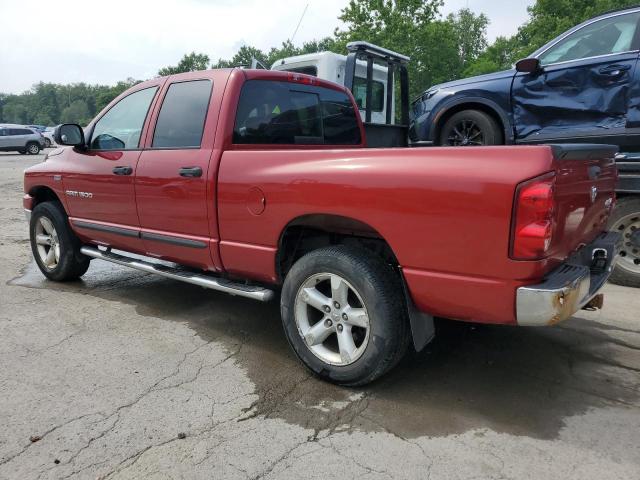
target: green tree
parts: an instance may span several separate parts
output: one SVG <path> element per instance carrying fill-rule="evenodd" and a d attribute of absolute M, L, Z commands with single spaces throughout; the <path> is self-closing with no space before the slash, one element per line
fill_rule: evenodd
<path fill-rule="evenodd" d="M 444 19 L 438 16 L 439 9 L 443 4 L 442 0 L 351 0 L 346 8 L 342 10 L 340 18 L 346 25 L 345 30 L 336 30 L 336 47 L 343 52 L 348 41 L 365 40 L 409 56 L 411 60 L 408 66 L 410 80 L 410 93 L 412 97 L 418 94 L 430 85 L 458 78 L 462 73 L 466 65 L 477 58 L 486 44 L 486 28 L 488 21 L 484 15 L 476 15 L 465 9 Z"/>
<path fill-rule="evenodd" d="M 204 70 L 209 69 L 210 60 L 209 56 L 201 53 L 197 53 L 194 51 L 189 54 L 185 54 L 176 66 L 169 66 L 162 68 L 158 71 L 158 76 L 164 76 L 193 71 Z"/>
<path fill-rule="evenodd" d="M 91 119 L 91 118 L 87 104 L 84 100 L 75 100 L 67 107 L 62 111 L 60 119 L 60 123 L 77 123 L 81 125 L 86 125 Z"/>
<path fill-rule="evenodd" d="M 472 63 L 477 60 L 480 55 L 487 47 L 487 42 L 486 33 L 489 20 L 484 14 L 476 15 L 469 8 L 464 8 L 455 13 L 449 14 L 447 20 L 453 27 L 456 42 L 458 46 L 458 50 L 460 65 L 462 69 L 466 68 Z"/>

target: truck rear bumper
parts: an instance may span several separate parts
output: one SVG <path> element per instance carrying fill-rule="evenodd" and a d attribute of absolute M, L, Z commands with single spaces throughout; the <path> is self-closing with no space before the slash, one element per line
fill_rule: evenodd
<path fill-rule="evenodd" d="M 568 318 L 592 300 L 611 274 L 621 245 L 621 236 L 615 232 L 608 232 L 601 235 L 595 240 L 581 249 L 569 258 L 565 263 L 548 274 L 541 283 L 517 288 L 516 309 L 516 316 L 518 325 L 527 326 L 535 326 L 552 325 Z M 596 265 L 596 258 L 600 258 L 600 264 Z"/>

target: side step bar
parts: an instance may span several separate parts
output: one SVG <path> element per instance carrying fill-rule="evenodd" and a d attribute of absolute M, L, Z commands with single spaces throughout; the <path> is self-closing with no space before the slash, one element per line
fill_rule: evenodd
<path fill-rule="evenodd" d="M 88 246 L 83 246 L 80 250 L 84 255 L 118 264 L 146 272 L 157 274 L 165 277 L 211 289 L 264 302 L 271 300 L 274 295 L 274 291 L 258 286 L 252 286 L 234 282 L 221 278 L 194 272 L 184 269 L 171 267 L 125 256 L 113 253 L 109 251 L 102 251 L 97 248 Z"/>

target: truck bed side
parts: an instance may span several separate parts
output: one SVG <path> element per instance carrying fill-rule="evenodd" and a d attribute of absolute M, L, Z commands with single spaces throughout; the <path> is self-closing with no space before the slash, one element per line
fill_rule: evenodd
<path fill-rule="evenodd" d="M 555 169 L 554 154 L 551 147 L 511 147 L 468 148 L 335 150 L 315 150 L 225 151 L 222 156 L 219 177 L 219 213 L 222 262 L 229 272 L 270 282 L 278 282 L 275 257 L 282 232 L 290 222 L 305 216 L 340 216 L 362 222 L 380 235 L 391 247 L 403 271 L 410 290 L 419 308 L 437 315 L 469 320 L 480 318 L 485 322 L 514 323 L 514 292 L 517 287 L 539 279 L 568 253 L 558 251 L 555 256 L 540 261 L 517 261 L 509 259 L 509 244 L 514 193 L 518 183 Z M 259 190 L 265 197 L 265 210 L 257 216 L 249 206 Z"/>

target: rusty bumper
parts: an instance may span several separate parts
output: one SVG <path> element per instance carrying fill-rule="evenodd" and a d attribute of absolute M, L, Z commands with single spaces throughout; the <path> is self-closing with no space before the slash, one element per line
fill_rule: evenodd
<path fill-rule="evenodd" d="M 568 318 L 580 309 L 588 305 L 597 305 L 597 303 L 591 302 L 610 275 L 615 264 L 615 260 L 621 245 L 621 236 L 613 231 L 602 234 L 590 244 L 585 246 L 575 253 L 562 265 L 548 274 L 541 283 L 518 288 L 516 300 L 516 315 L 518 325 L 529 326 L 552 325 Z"/>

